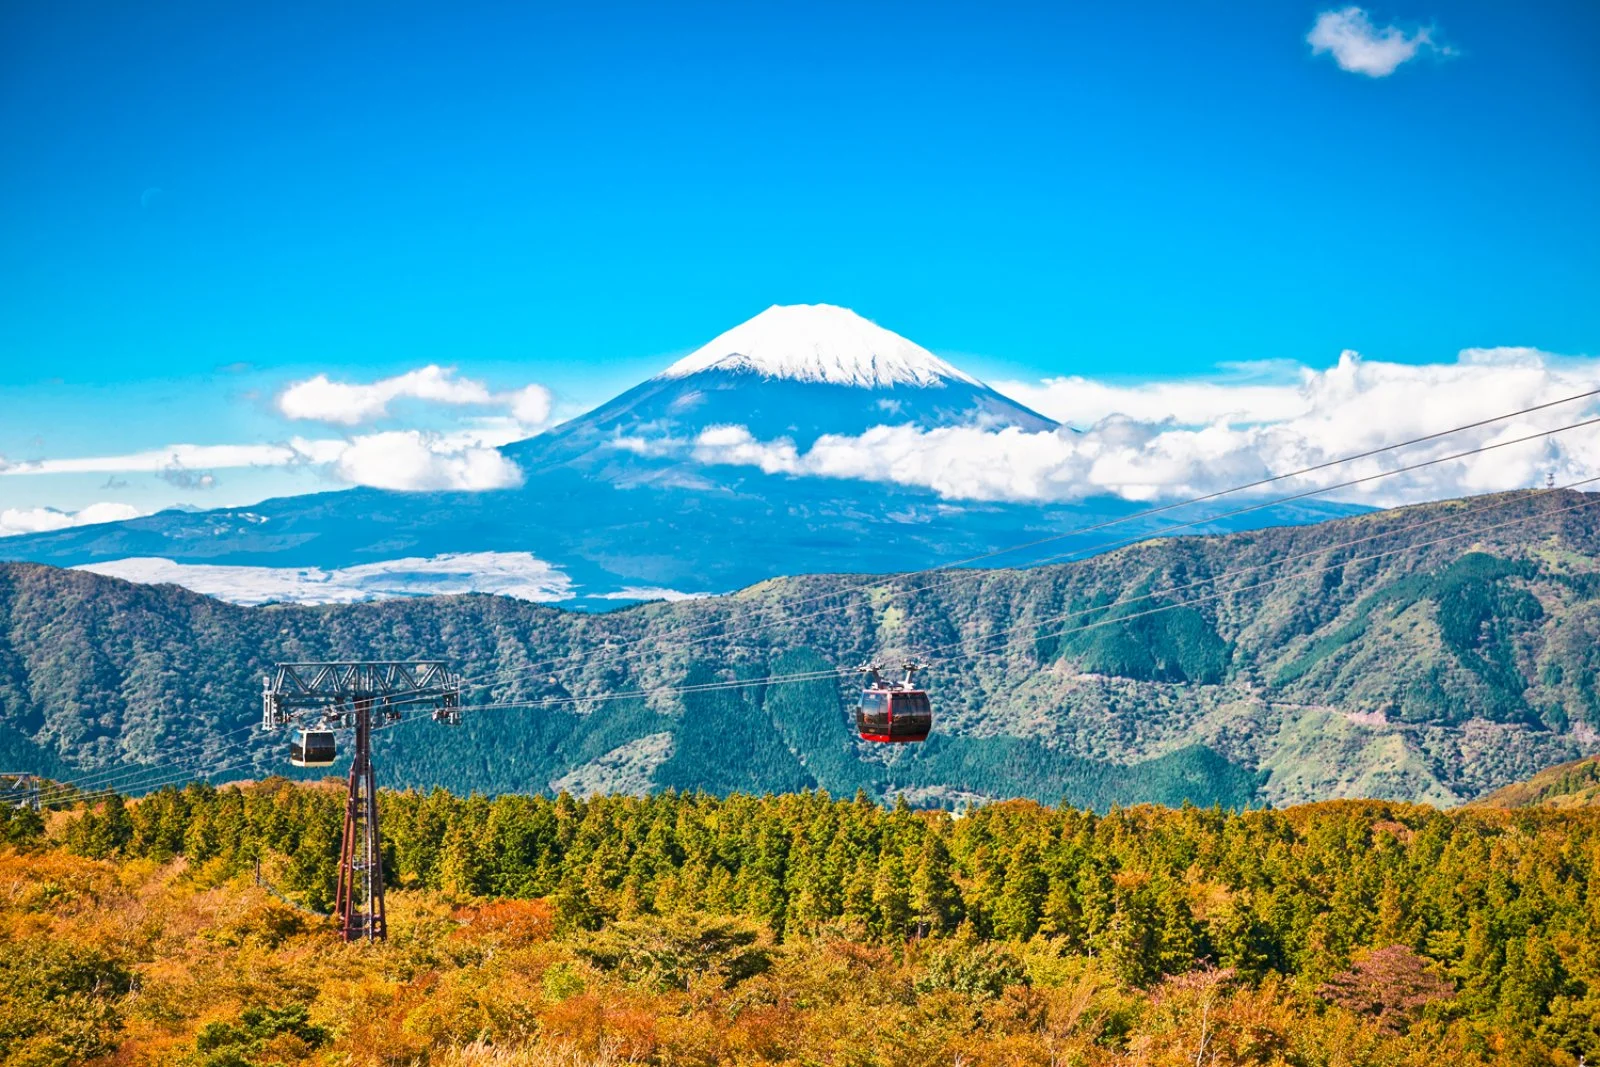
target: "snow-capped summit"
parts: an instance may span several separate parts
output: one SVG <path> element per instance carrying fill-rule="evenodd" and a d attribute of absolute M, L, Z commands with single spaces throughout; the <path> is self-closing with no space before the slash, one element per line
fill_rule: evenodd
<path fill-rule="evenodd" d="M 763 377 L 874 388 L 902 385 L 929 387 L 956 381 L 976 386 L 983 384 L 915 343 L 864 318 L 849 309 L 827 304 L 774 306 L 727 331 L 666 369 L 658 378 L 681 378 L 707 370 L 754 373 Z"/>
<path fill-rule="evenodd" d="M 913 342 L 871 322 L 847 308 L 822 304 L 773 306 L 726 332 L 656 375 L 589 412 L 528 441 L 507 445 L 502 451 L 526 470 L 572 461 L 585 469 L 603 467 L 623 483 L 686 462 L 702 482 L 709 476 L 693 455 L 702 434 L 738 428 L 760 442 L 778 441 L 803 451 L 824 436 L 854 437 L 879 426 L 1019 428 L 1031 432 L 1054 430 L 1058 424 L 1002 395 Z"/>

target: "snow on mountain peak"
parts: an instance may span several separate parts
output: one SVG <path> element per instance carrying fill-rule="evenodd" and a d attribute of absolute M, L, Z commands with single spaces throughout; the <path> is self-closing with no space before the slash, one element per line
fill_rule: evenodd
<path fill-rule="evenodd" d="M 846 308 L 820 304 L 773 306 L 723 334 L 666 369 L 659 378 L 679 378 L 710 369 L 759 373 L 764 377 L 869 387 L 904 385 L 932 387 L 950 379 L 978 386 L 982 384 L 915 343 L 871 322 Z"/>

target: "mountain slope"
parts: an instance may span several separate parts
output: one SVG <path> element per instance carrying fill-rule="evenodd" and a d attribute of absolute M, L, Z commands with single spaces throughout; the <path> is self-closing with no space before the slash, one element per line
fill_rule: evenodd
<path fill-rule="evenodd" d="M 1471 806 L 1515 809 L 1535 807 L 1562 809 L 1585 807 L 1600 807 L 1600 756 L 1591 756 L 1580 760 L 1572 761 L 1542 770 L 1525 781 L 1513 783 L 1503 787 L 1474 802 Z"/>
<path fill-rule="evenodd" d="M 593 411 L 503 450 L 526 475 L 521 487 L 480 492 L 397 492 L 357 489 L 265 501 L 255 506 L 197 513 L 169 512 L 122 522 L 0 539 L 0 558 L 70 566 L 93 565 L 134 580 L 170 580 L 249 604 L 278 599 L 320 602 L 449 590 L 509 591 L 534 599 L 592 608 L 676 593 L 726 592 L 781 574 L 918 570 L 1127 514 L 1139 507 L 1117 498 L 1092 497 L 1069 503 L 967 501 L 897 484 L 803 473 L 796 459 L 827 435 L 854 437 L 884 426 L 927 430 L 968 427 L 1038 433 L 1071 433 L 905 339 L 839 307 L 771 308 Z M 1363 509 L 1307 500 L 1200 526 L 1201 531 L 1312 521 Z M 1084 551 L 1161 527 L 1151 521 L 1131 523 L 1108 538 L 1057 545 L 1002 561 L 1019 566 L 1063 549 Z"/>
<path fill-rule="evenodd" d="M 1104 806 L 1141 800 L 1241 803 L 1364 795 L 1454 803 L 1596 749 L 1600 736 L 1600 543 L 1590 497 L 1572 493 L 1516 494 L 1397 510 L 1312 526 L 1157 541 L 1065 566 L 868 579 L 827 575 L 769 580 L 731 596 L 588 615 L 483 595 L 346 606 L 245 609 L 184 592 L 29 565 L 0 566 L 0 737 L 11 750 L 89 767 L 121 760 L 167 764 L 177 751 L 220 765 L 234 754 L 227 735 L 254 722 L 260 671 L 274 659 L 447 655 L 470 676 L 509 672 L 473 699 L 569 700 L 550 709 L 485 712 L 454 733 L 411 726 L 382 743 L 386 781 L 494 791 L 607 786 L 767 790 L 812 786 L 946 803 L 972 796 L 1024 795 Z M 829 680 L 599 700 L 592 698 L 705 680 L 759 679 L 912 652 L 935 657 L 936 738 L 912 751 L 855 745 L 847 728 L 848 687 Z M 282 739 L 252 738 L 250 773 L 282 768 Z M 1225 596 L 1203 582 L 1227 578 Z"/>

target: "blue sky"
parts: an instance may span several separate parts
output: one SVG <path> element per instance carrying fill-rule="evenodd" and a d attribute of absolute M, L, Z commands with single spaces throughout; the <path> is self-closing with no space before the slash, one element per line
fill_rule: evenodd
<path fill-rule="evenodd" d="M 1369 10 L 1373 25 L 1432 40 L 1386 77 L 1345 70 L 1306 37 L 1333 4 L 1270 3 L 1099 5 L 620 5 L 9 3 L 0 12 L 0 277 L 0 454 L 11 461 L 279 439 L 291 431 L 271 402 L 286 383 L 317 374 L 366 381 L 440 363 L 498 389 L 545 383 L 563 411 L 597 402 L 771 303 L 824 301 L 849 306 L 986 377 L 1021 381 L 1071 374 L 1121 381 L 1203 377 L 1225 362 L 1280 360 L 1326 368 L 1346 349 L 1401 363 L 1452 362 L 1463 348 L 1519 345 L 1575 356 L 1600 350 L 1600 64 L 1600 8 L 1588 3 L 1498 4 L 1417 0 Z M 116 477 L 0 479 L 0 506 L 84 507 Z M 228 498 L 324 486 L 301 471 L 226 481 Z M 144 481 L 136 499 L 146 509 L 181 487 Z"/>

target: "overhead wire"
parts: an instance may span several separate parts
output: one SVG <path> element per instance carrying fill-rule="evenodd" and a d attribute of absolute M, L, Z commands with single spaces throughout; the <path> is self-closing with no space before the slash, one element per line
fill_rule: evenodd
<path fill-rule="evenodd" d="M 92 802 L 117 793 L 150 792 L 175 783 L 195 780 L 206 781 L 226 773 L 249 768 L 259 762 L 259 753 L 247 751 L 230 759 L 215 764 L 216 751 L 175 764 L 147 765 L 139 770 L 140 780 L 133 784 L 113 788 L 102 784 L 87 792 L 77 792 L 63 788 L 71 783 L 59 783 L 53 795 L 40 797 L 43 805 L 67 803 Z M 374 726 L 374 738 L 378 737 L 392 729 L 431 717 L 431 712 L 424 709 L 414 712 L 405 712 L 396 721 Z M 196 774 L 203 764 L 208 765 L 202 773 Z"/>
<path fill-rule="evenodd" d="M 1522 516 L 1498 524 L 1461 531 L 1435 539 L 1299 571 L 1257 583 L 1165 605 L 1129 615 L 1118 615 L 1036 637 L 1063 636 L 1182 608 L 1332 570 L 1410 552 L 1528 522 L 1534 518 L 1563 513 L 1592 505 L 1596 501 L 1588 499 L 1564 508 Z M 684 686 L 663 686 L 583 697 L 573 696 L 474 705 L 464 710 L 474 714 L 483 711 L 596 703 L 668 693 L 694 693 L 846 676 L 854 671 L 839 668 Z M 1028 619 L 998 631 L 1007 634 L 1084 614 L 1108 613 L 1131 604 L 1221 581 L 1236 574 L 1226 572 L 1182 586 L 1159 590 L 1133 598 L 1041 618 Z M 1368 541 L 1404 533 L 1439 521 L 1433 520 L 1302 553 L 1290 559 L 1325 554 Z M 974 637 L 930 648 L 934 653 L 962 647 L 980 638 Z M 1289 559 L 1255 565 L 1239 573 L 1281 565 Z M 1004 643 L 967 653 L 972 656 L 1006 647 Z M 1535 491 L 1540 494 L 1573 487 L 1565 486 Z M 1600 481 L 1599 477 L 1576 482 L 1573 486 Z M 1505 504 L 1498 504 L 1481 510 L 1488 511 Z"/>
<path fill-rule="evenodd" d="M 1582 422 L 1573 427 L 1560 427 L 1556 430 L 1548 430 L 1543 434 L 1531 435 L 1495 445 L 1487 446 L 1481 450 L 1468 450 L 1464 453 L 1458 453 L 1429 461 L 1420 462 L 1401 469 L 1393 470 L 1355 479 L 1341 485 L 1355 485 L 1355 483 L 1370 482 L 1375 478 L 1388 477 L 1397 474 L 1402 474 L 1408 470 L 1448 461 L 1461 458 L 1467 454 L 1473 454 L 1479 451 L 1484 451 L 1488 448 L 1498 448 L 1505 445 L 1513 445 L 1531 440 L 1535 437 L 1540 437 L 1567 429 L 1576 429 L 1576 426 L 1586 426 L 1592 422 L 1600 421 L 1600 419 L 1594 419 L 1594 421 Z M 542 697 L 533 701 L 513 702 L 500 702 L 496 704 L 469 705 L 478 710 L 489 709 L 493 707 L 544 707 L 562 702 L 572 702 L 576 705 L 580 702 L 595 701 L 596 697 L 558 697 Z M 118 781 L 130 781 L 131 777 L 137 777 L 147 772 L 147 768 L 134 768 L 119 779 L 115 777 L 94 784 L 95 789 L 103 789 L 118 784 Z M 1514 502 L 1516 498 L 1508 498 L 1500 504 L 1494 504 L 1490 509 Z M 1586 485 L 1593 480 L 1582 480 L 1582 482 L 1575 483 L 1571 486 L 1562 486 L 1562 488 L 1572 488 L 1577 485 Z M 1435 522 L 1442 522 L 1442 518 L 1436 518 L 1427 522 L 1418 524 L 1423 526 L 1430 525 Z M 1367 541 L 1374 538 L 1370 536 L 1357 539 L 1357 542 Z M 724 687 L 719 685 L 706 686 L 707 689 Z M 1533 494 L 1545 493 L 1551 490 L 1540 490 Z M 685 689 L 681 688 L 677 691 L 693 691 L 693 689 Z M 1374 536 L 1389 536 L 1389 534 L 1374 534 Z M 1321 549 L 1316 552 L 1322 552 L 1329 549 Z M 790 619 L 791 623 L 796 619 Z M 232 731 L 233 734 L 239 731 Z"/>
<path fill-rule="evenodd" d="M 1231 588 L 1130 614 L 1112 615 L 1117 609 L 1133 604 L 1312 556 L 1336 552 L 1361 543 L 1405 533 L 1446 520 L 1439 517 L 1238 570 L 1224 572 L 1181 586 L 1163 589 L 1108 604 L 1020 622 L 998 632 L 1005 635 L 1085 614 L 1101 612 L 1106 616 L 1095 621 L 1047 633 L 1035 632 L 1034 639 L 1065 636 L 1200 604 L 1332 570 L 1402 554 L 1590 506 L 1592 498 L 1554 511 L 1534 512 L 1501 523 L 1461 531 L 1435 539 L 1301 570 L 1247 586 Z M 537 708 L 638 698 L 661 694 L 694 694 L 757 687 L 768 687 L 829 679 L 840 679 L 853 672 L 836 668 L 685 685 L 651 687 L 582 697 L 547 698 L 476 705 L 463 709 L 473 715 L 483 711 Z M 1487 512 L 1547 493 L 1571 489 L 1600 480 L 1596 477 L 1515 497 L 1475 510 L 1471 513 Z M 135 788 L 148 791 L 192 777 L 188 769 L 180 769 L 159 779 L 141 781 Z M 208 778 L 255 763 L 255 754 L 246 754 L 238 759 L 214 766 L 201 777 Z M 119 790 L 104 789 L 84 795 L 53 797 L 44 802 L 92 802 Z M 995 634 L 986 634 L 930 648 L 933 654 L 959 648 Z M 967 652 L 970 657 L 1007 648 L 1011 637 L 1002 642 Z M 424 710 L 385 726 L 385 730 L 430 717 Z"/>
<path fill-rule="evenodd" d="M 138 773 L 145 766 L 129 768 L 127 764 L 118 762 L 71 779 L 65 779 L 56 784 L 98 788 L 102 784 L 116 781 Z M 259 723 L 253 722 L 211 736 L 211 740 L 218 741 L 258 729 Z M 232 746 L 227 744 L 224 749 Z"/>
<path fill-rule="evenodd" d="M 1116 525 L 1137 518 L 1168 511 L 1215 499 L 1252 488 L 1420 443 L 1600 394 L 1600 388 L 1539 405 L 1360 453 L 1325 462 L 1187 500 L 1167 504 L 1108 520 L 1083 528 L 1069 531 L 933 568 L 890 576 L 845 590 L 820 595 L 797 603 L 810 603 L 825 599 L 837 599 L 923 575 L 952 570 L 983 559 Z M 1188 528 L 1349 487 L 1485 452 L 1600 423 L 1597 418 L 1471 449 L 1327 486 L 1313 488 L 1285 497 L 1254 504 L 1229 512 L 1170 526 L 1160 532 L 1146 532 L 1125 541 L 1123 545 L 1138 543 L 1174 530 Z M 556 666 L 557 660 L 543 664 L 529 664 L 476 677 L 493 679 L 536 670 L 567 674 L 582 665 Z M 123 774 L 92 780 L 107 773 L 104 769 L 64 785 L 72 786 L 93 784 L 97 789 L 116 784 L 144 772 L 145 768 L 133 768 Z M 474 684 L 463 686 L 462 693 L 491 687 L 496 682 L 479 680 Z M 830 608 L 801 616 L 791 616 L 784 621 L 791 623 L 839 609 Z M 648 641 L 659 644 L 663 636 L 658 634 L 640 638 L 629 645 L 637 645 Z M 726 639 L 742 635 L 740 630 L 731 635 L 724 631 L 706 635 L 710 638 Z M 218 736 L 225 737 L 253 729 L 251 724 Z M 1085 550 L 1091 552 L 1105 551 L 1122 545 L 1104 545 Z M 692 629 L 701 631 L 715 624 L 709 623 Z M 744 632 L 754 632 L 759 628 L 752 628 Z M 495 705 L 475 705 L 481 708 Z"/>
<path fill-rule="evenodd" d="M 1473 448 L 1326 486 L 1317 487 L 1267 501 L 1259 502 L 1218 515 L 1213 515 L 1167 526 L 1162 531 L 1146 532 L 1112 543 L 1103 543 L 1084 550 L 1084 554 L 1095 555 L 1170 534 L 1178 530 L 1188 529 L 1285 504 L 1292 503 L 1389 477 L 1453 461 L 1600 423 L 1600 417 Z M 545 673 L 555 678 L 581 668 L 583 662 L 562 664 L 555 659 L 506 669 L 461 680 L 463 693 L 489 688 L 506 678 L 516 674 Z M 965 564 L 953 564 L 949 566 L 896 574 L 845 590 L 800 600 L 800 604 L 826 599 L 842 598 L 938 572 L 950 573 L 953 568 Z M 1109 520 L 1084 529 L 1030 542 L 1031 546 L 1115 525 L 1118 520 Z M 649 643 L 653 649 L 661 644 L 667 634 L 644 635 L 621 646 L 628 649 Z M 723 631 L 709 633 L 708 638 L 724 640 L 760 631 L 765 624 L 730 633 Z M 1496 420 L 1484 420 L 1452 431 L 1442 431 L 1407 443 L 1437 439 L 1449 433 L 1477 427 Z M 791 622 L 831 613 L 839 608 L 830 607 L 802 616 L 790 616 L 784 621 Z M 689 628 L 691 633 L 713 629 L 715 621 Z M 1209 494 L 1196 500 L 1215 499 L 1238 490 L 1228 490 Z M 1498 418 L 1504 419 L 1567 401 L 1559 401 Z M 1368 451 L 1347 459 L 1353 461 L 1372 456 L 1385 449 Z M 1272 478 L 1250 483 L 1249 487 L 1259 486 L 1282 478 Z M 601 653 L 592 651 L 581 660 L 595 659 Z M 1319 470 L 1331 466 L 1329 462 L 1305 470 Z M 1162 511 L 1185 505 L 1176 504 L 1152 510 Z M 1600 391 L 1596 390 L 1571 399 L 1580 399 Z M 675 647 L 686 647 L 695 642 L 679 643 Z M 615 653 L 615 648 L 606 648 L 602 652 Z M 1280 477 L 1294 477 L 1293 473 Z"/>
<path fill-rule="evenodd" d="M 1516 525 L 1536 516 L 1529 515 L 1484 529 L 1467 531 L 1424 542 L 1298 572 L 1240 588 L 1223 590 L 1207 595 L 1127 615 L 1110 616 L 1090 623 L 1046 633 L 1035 633 L 1034 639 L 1065 636 L 1163 613 L 1355 564 L 1398 555 L 1495 529 Z M 549 698 L 527 701 L 514 701 L 473 706 L 470 710 L 473 714 L 484 711 L 535 708 L 581 703 L 605 703 L 613 700 L 632 699 L 665 693 L 703 692 L 784 685 L 827 678 L 842 678 L 852 672 L 842 669 L 736 679 L 690 687 L 664 686 L 584 697 Z M 1037 628 L 1040 624 L 1095 611 L 1109 612 L 1135 600 L 1039 619 L 1031 619 L 1000 631 L 1008 635 L 1027 628 Z M 971 651 L 967 655 L 978 655 L 1003 649 L 1011 642 L 1009 637 L 1004 642 Z M 978 638 L 970 638 L 931 649 L 935 652 L 963 646 Z M 1558 510 L 1555 514 L 1590 506 L 1594 501 L 1586 501 Z M 1322 552 L 1336 550 L 1339 546 L 1330 546 Z"/>

